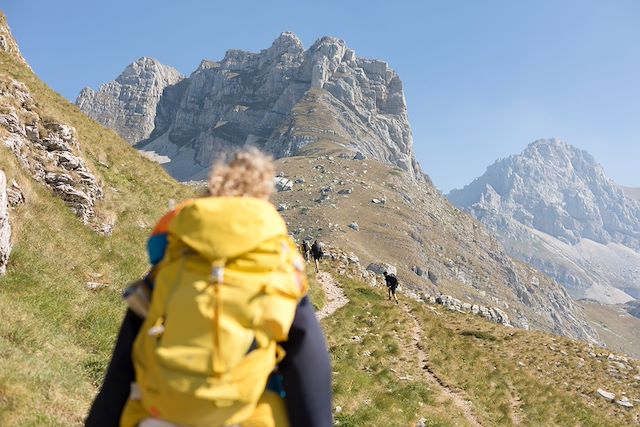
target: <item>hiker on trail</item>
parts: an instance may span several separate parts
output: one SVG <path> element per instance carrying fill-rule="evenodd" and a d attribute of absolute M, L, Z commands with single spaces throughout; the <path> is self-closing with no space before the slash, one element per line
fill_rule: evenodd
<path fill-rule="evenodd" d="M 311 254 L 314 260 L 315 270 L 317 274 L 319 271 L 319 260 L 323 258 L 324 252 L 324 247 L 323 243 L 319 242 L 315 239 L 314 242 L 311 247 Z"/>
<path fill-rule="evenodd" d="M 303 240 L 301 246 L 301 251 L 306 262 L 310 261 L 310 254 L 311 248 L 308 241 L 307 240 Z"/>
<path fill-rule="evenodd" d="M 273 190 L 274 169 L 271 159 L 254 148 L 236 153 L 228 162 L 215 164 L 208 185 L 209 195 L 182 203 L 159 221 L 147 243 L 152 268 L 149 274 L 124 292 L 129 306 L 121 327 L 102 387 L 95 399 L 85 422 L 85 427 L 221 427 L 225 426 L 254 427 L 328 427 L 333 425 L 331 398 L 331 368 L 325 340 L 306 293 L 307 285 L 303 261 L 288 235 L 284 221 L 268 200 Z"/>
<path fill-rule="evenodd" d="M 387 271 L 384 271 L 383 274 L 385 278 L 386 285 L 388 289 L 388 298 L 390 301 L 392 297 L 392 295 L 397 305 L 398 304 L 398 300 L 396 294 L 396 290 L 398 286 L 398 281 L 397 277 L 393 274 L 388 274 Z"/>

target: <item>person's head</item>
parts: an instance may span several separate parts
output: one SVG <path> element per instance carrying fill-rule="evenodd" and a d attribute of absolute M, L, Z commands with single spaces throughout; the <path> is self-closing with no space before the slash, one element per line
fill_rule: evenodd
<path fill-rule="evenodd" d="M 214 162 L 210 173 L 208 185 L 208 193 L 212 196 L 227 196 L 250 197 L 268 199 L 274 191 L 275 170 L 272 158 L 253 147 L 247 147 L 227 155 L 225 159 Z"/>

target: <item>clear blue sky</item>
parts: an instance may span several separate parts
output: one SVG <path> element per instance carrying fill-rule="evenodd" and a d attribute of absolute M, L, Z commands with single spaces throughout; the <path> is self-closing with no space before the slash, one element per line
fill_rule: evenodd
<path fill-rule="evenodd" d="M 72 101 L 83 86 L 95 87 L 116 77 L 127 64 L 142 56 L 151 56 L 188 74 L 205 58 L 219 60 L 230 47 L 256 51 L 268 47 L 281 31 L 294 31 L 307 47 L 324 34 L 340 37 L 361 56 L 385 60 L 398 71 L 404 83 L 417 158 L 438 187 L 445 192 L 468 183 L 497 158 L 520 152 L 531 140 L 556 136 L 593 154 L 611 178 L 624 185 L 640 187 L 640 1 L 608 0 L 400 1 L 269 1 L 121 0 L 99 1 L 4 0 L 0 2 L 25 57 L 42 79 Z"/>

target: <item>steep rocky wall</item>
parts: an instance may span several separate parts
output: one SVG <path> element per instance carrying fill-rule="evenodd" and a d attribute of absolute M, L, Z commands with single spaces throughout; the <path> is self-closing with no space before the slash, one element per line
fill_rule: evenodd
<path fill-rule="evenodd" d="M 142 57 L 127 67 L 115 80 L 102 85 L 97 92 L 88 87 L 83 88 L 76 100 L 76 105 L 86 114 L 105 126 L 113 129 L 123 138 L 133 144 L 145 139 L 153 132 L 157 104 L 165 88 L 179 82 L 183 77 L 177 70 L 162 64 L 151 58 Z"/>
<path fill-rule="evenodd" d="M 155 125 L 150 137 L 139 146 L 151 157 L 162 163 L 173 176 L 181 180 L 202 179 L 211 163 L 221 150 L 251 144 L 263 148 L 278 157 L 297 155 L 305 145 L 325 140 L 362 152 L 368 156 L 398 167 L 418 179 L 423 178 L 413 153 L 413 144 L 401 79 L 384 61 L 360 58 L 339 39 L 324 36 L 305 51 L 299 39 L 292 33 L 282 33 L 269 48 L 256 53 L 230 49 L 221 61 L 205 61 L 185 80 L 166 87 L 153 114 L 148 110 L 146 116 L 155 116 Z M 130 131 L 118 130 L 123 117 L 132 116 L 134 105 L 120 103 L 115 113 L 110 98 L 92 95 L 89 91 L 84 91 L 78 99 L 78 105 L 102 123 L 123 134 Z M 131 86 L 129 90 L 138 93 L 140 82 Z M 135 123 L 124 126 L 134 131 Z M 136 142 L 135 138 L 129 137 L 129 142 Z"/>

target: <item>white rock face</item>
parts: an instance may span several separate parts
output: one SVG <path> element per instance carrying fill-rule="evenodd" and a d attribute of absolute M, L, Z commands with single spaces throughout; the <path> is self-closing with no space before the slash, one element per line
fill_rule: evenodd
<path fill-rule="evenodd" d="M 128 66 L 115 80 L 102 85 L 97 92 L 88 87 L 83 88 L 76 100 L 78 107 L 86 114 L 105 126 L 111 128 L 126 140 L 133 144 L 145 139 L 153 132 L 157 104 L 163 92 L 166 87 L 177 83 L 184 78 L 177 70 L 162 64 L 154 59 L 143 57 Z"/>
<path fill-rule="evenodd" d="M 9 207 L 7 193 L 7 180 L 4 171 L 0 170 L 0 276 L 6 272 L 6 268 L 12 247 L 11 240 L 11 226 L 9 220 Z"/>
<path fill-rule="evenodd" d="M 221 61 L 205 61 L 187 78 L 176 84 L 167 86 L 152 115 L 150 103 L 145 113 L 145 123 L 152 123 L 155 116 L 155 127 L 148 140 L 139 146 L 149 157 L 160 161 L 170 174 L 182 181 L 203 179 L 211 163 L 223 149 L 251 144 L 264 149 L 277 157 L 297 155 L 307 144 L 322 141 L 343 146 L 361 154 L 396 166 L 417 178 L 423 178 L 412 151 L 413 141 L 400 77 L 385 62 L 360 58 L 339 39 L 324 36 L 306 51 L 294 33 L 285 32 L 278 37 L 269 48 L 256 53 L 230 49 Z M 85 90 L 78 98 L 78 105 L 105 124 L 124 134 L 118 126 L 133 113 L 137 104 L 118 101 L 117 108 L 112 108 L 114 96 L 96 96 Z M 107 84 L 103 93 L 118 92 Z M 127 90 L 137 93 L 135 81 Z M 137 129 L 139 124 L 130 122 Z"/>
<path fill-rule="evenodd" d="M 602 168 L 588 153 L 558 140 L 536 140 L 522 154 L 499 160 L 489 167 L 485 173 L 461 190 L 454 190 L 447 196 L 454 204 L 467 210 L 500 235 L 506 248 L 512 255 L 534 265 L 564 285 L 574 298 L 588 297 L 607 303 L 619 303 L 640 297 L 640 203 L 626 196 L 620 187 L 606 177 Z"/>

